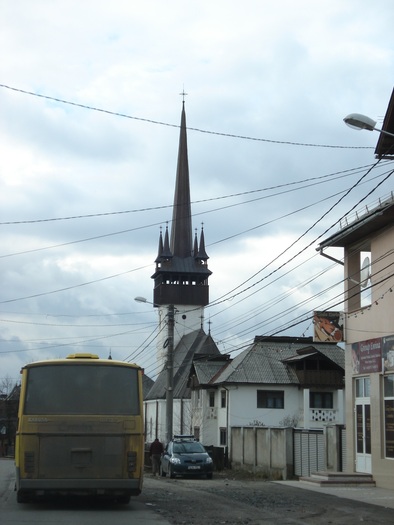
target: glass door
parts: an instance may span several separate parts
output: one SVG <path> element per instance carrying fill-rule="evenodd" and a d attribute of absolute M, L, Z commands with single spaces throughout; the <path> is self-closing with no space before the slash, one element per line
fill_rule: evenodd
<path fill-rule="evenodd" d="M 356 403 L 355 410 L 356 446 L 356 472 L 371 473 L 371 422 L 370 399 L 370 377 L 356 378 Z"/>

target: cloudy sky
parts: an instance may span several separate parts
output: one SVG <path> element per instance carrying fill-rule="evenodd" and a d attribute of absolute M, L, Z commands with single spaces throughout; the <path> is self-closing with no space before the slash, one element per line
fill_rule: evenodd
<path fill-rule="evenodd" d="M 366 113 L 381 125 L 393 87 L 394 57 L 392 27 L 394 8 L 391 0 L 279 0 L 119 1 L 83 0 L 0 0 L 0 35 L 2 58 L 0 65 L 0 235 L 0 378 L 18 379 L 20 366 L 28 362 L 84 351 L 140 363 L 153 378 L 163 364 L 156 361 L 157 314 L 151 305 L 136 303 L 134 297 L 143 296 L 152 301 L 154 265 L 160 228 L 171 220 L 183 89 L 185 96 L 194 229 L 204 227 L 209 262 L 211 306 L 206 309 L 206 322 L 221 351 L 234 354 L 257 335 L 312 335 L 311 311 L 338 306 L 342 299 L 342 267 L 320 256 L 315 250 L 320 241 L 338 230 L 341 218 L 374 205 L 391 192 L 390 162 L 373 167 L 378 133 L 350 130 L 341 119 L 351 112 Z"/>

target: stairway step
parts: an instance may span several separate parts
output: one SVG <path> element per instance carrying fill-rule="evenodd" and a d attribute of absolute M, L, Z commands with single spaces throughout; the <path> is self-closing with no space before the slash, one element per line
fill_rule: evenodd
<path fill-rule="evenodd" d="M 351 486 L 355 487 L 360 486 L 370 486 L 372 487 L 376 485 L 371 474 L 357 473 L 333 472 L 314 472 L 309 476 L 303 476 L 299 478 L 299 481 L 321 486 Z"/>

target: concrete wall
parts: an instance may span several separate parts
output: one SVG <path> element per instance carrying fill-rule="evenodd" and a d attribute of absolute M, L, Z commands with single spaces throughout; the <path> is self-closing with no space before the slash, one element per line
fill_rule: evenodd
<path fill-rule="evenodd" d="M 327 471 L 338 471 L 343 470 L 342 460 L 341 455 L 342 449 L 342 445 L 345 446 L 347 445 L 341 443 L 341 433 L 342 425 L 334 425 L 325 427 L 325 441 L 326 453 Z"/>
<path fill-rule="evenodd" d="M 242 469 L 258 473 L 271 479 L 279 479 L 284 480 L 293 478 L 293 428 L 251 427 L 233 427 L 231 430 L 231 440 L 232 444 L 230 460 L 232 469 Z"/>

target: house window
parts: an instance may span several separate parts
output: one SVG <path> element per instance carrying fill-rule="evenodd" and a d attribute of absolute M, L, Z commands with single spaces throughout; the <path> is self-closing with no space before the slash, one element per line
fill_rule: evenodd
<path fill-rule="evenodd" d="M 384 405 L 385 427 L 385 458 L 394 458 L 394 374 L 389 374 L 384 377 Z"/>
<path fill-rule="evenodd" d="M 257 390 L 257 408 L 267 408 L 284 409 L 284 391 L 275 390 L 271 391 L 267 390 Z"/>
<path fill-rule="evenodd" d="M 223 390 L 221 392 L 221 408 L 225 408 L 226 406 L 226 392 L 227 391 Z"/>
<path fill-rule="evenodd" d="M 223 446 L 227 446 L 227 430 L 225 427 L 221 427 L 220 430 L 220 445 Z"/>
<path fill-rule="evenodd" d="M 200 440 L 200 428 L 199 426 L 195 426 L 193 430 L 193 434 L 196 440 Z"/>
<path fill-rule="evenodd" d="M 329 392 L 310 392 L 310 408 L 327 409 L 332 409 L 333 407 L 333 393 Z"/>
<path fill-rule="evenodd" d="M 193 393 L 194 405 L 196 407 L 201 407 L 201 400 L 200 389 L 195 389 Z"/>
<path fill-rule="evenodd" d="M 209 394 L 209 407 L 215 407 L 215 393 L 214 391 L 210 391 Z"/>
<path fill-rule="evenodd" d="M 356 398 L 369 398 L 370 396 L 370 378 L 368 377 L 364 377 L 360 378 L 356 378 Z"/>

